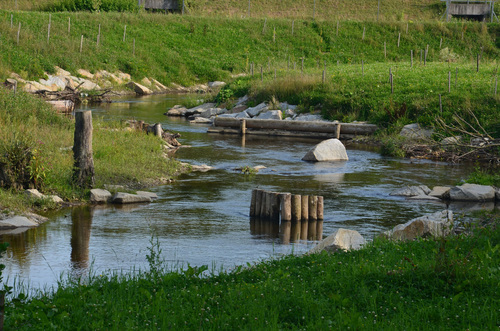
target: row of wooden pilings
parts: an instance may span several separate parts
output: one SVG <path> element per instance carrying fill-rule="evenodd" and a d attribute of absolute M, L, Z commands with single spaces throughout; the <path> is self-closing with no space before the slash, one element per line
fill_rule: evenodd
<path fill-rule="evenodd" d="M 250 209 L 250 217 L 265 219 L 276 221 L 307 221 L 323 220 L 323 208 L 324 200 L 322 196 L 297 195 L 289 193 L 270 192 L 265 190 L 255 189 L 252 194 Z"/>

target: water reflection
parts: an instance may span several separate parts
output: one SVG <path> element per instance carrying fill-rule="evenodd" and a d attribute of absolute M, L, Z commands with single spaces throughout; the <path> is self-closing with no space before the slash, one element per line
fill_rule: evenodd
<path fill-rule="evenodd" d="M 76 207 L 72 209 L 71 214 L 72 223 L 71 228 L 71 238 L 70 242 L 71 246 L 71 265 L 74 272 L 77 276 L 83 274 L 85 270 L 88 270 L 89 264 L 89 247 L 91 232 L 92 221 L 94 212 L 94 207 L 90 206 L 85 206 L 81 207 Z"/>
<path fill-rule="evenodd" d="M 279 239 L 282 244 L 287 245 L 291 243 L 297 243 L 301 241 L 318 241 L 323 239 L 323 221 L 274 221 L 258 218 L 250 218 L 250 233 L 254 236 L 260 238 L 264 237 L 274 239 Z"/>

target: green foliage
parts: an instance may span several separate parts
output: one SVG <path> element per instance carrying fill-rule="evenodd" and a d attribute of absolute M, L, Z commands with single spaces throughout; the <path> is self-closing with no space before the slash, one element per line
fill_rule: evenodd
<path fill-rule="evenodd" d="M 230 88 L 227 86 L 223 86 L 215 98 L 215 101 L 217 105 L 219 105 L 228 101 L 234 95 L 234 91 Z"/>
<path fill-rule="evenodd" d="M 114 11 L 119 12 L 137 12 L 139 8 L 138 9 L 137 1 L 133 0 L 59 0 L 59 1 L 45 5 L 42 10 L 55 12 L 62 11 L 82 11 L 97 12 L 101 11 L 108 12 Z"/>
<path fill-rule="evenodd" d="M 5 141 L 0 141 L 0 187 L 24 189 L 40 186 L 43 175 L 43 169 L 36 158 L 37 153 L 32 138 L 24 134 L 20 134 L 14 133 L 11 138 Z"/>
<path fill-rule="evenodd" d="M 468 177 L 466 180 L 467 183 L 470 183 L 482 185 L 489 185 L 493 186 L 500 187 L 500 175 L 497 168 L 486 168 L 484 169 L 478 166 L 474 170 Z"/>

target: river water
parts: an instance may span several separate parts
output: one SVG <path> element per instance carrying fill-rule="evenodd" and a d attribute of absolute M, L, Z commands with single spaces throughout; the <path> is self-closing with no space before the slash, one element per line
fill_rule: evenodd
<path fill-rule="evenodd" d="M 62 210 L 48 215 L 50 220 L 39 227 L 22 233 L 1 235 L 1 240 L 10 242 L 10 248 L 2 260 L 6 267 L 4 274 L 9 278 L 8 283 L 20 282 L 33 288 L 42 288 L 55 285 L 57 281 L 70 275 L 100 274 L 111 271 L 129 272 L 134 269 L 148 269 L 147 257 L 153 242 L 159 242 L 161 257 L 170 268 L 207 265 L 210 270 L 231 269 L 237 266 L 285 254 L 305 252 L 339 227 L 357 230 L 368 239 L 381 232 L 422 214 L 447 209 L 446 204 L 426 201 L 407 201 L 403 198 L 389 196 L 390 192 L 405 185 L 453 185 L 465 177 L 470 167 L 423 160 L 405 160 L 383 157 L 377 151 L 365 146 L 348 146 L 349 161 L 314 163 L 300 161 L 303 156 L 318 140 L 249 136 L 244 140 L 238 136 L 207 134 L 207 126 L 190 124 L 184 119 L 166 117 L 162 114 L 170 107 L 182 101 L 183 96 L 154 96 L 145 98 L 120 99 L 109 105 L 92 108 L 94 116 L 102 116 L 106 118 L 135 119 L 150 123 L 161 122 L 164 128 L 181 133 L 180 143 L 191 146 L 179 149 L 174 157 L 185 162 L 210 165 L 216 169 L 206 173 L 192 173 L 183 175 L 172 184 L 151 188 L 160 197 L 154 203 L 141 205 L 82 207 Z M 301 239 L 294 241 L 284 236 L 278 224 L 250 220 L 248 216 L 252 189 L 256 188 L 291 193 L 324 196 L 324 221 L 308 224 L 308 232 L 302 231 Z M 239 167 L 262 165 L 266 168 L 253 175 L 246 175 L 235 169 Z M 462 207 L 449 206 L 457 211 Z M 299 229 L 292 227 L 291 231 L 296 233 Z"/>

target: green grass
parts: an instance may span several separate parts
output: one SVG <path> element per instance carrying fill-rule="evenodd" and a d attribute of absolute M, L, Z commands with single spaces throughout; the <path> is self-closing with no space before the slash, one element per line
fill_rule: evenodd
<path fill-rule="evenodd" d="M 15 171 L 20 172 L 30 169 L 37 169 L 28 171 L 28 176 L 37 175 L 38 181 L 28 180 L 30 186 L 34 186 L 46 194 L 56 194 L 68 201 L 85 199 L 88 192 L 80 189 L 72 185 L 73 154 L 72 150 L 74 130 L 73 120 L 56 113 L 48 104 L 29 94 L 19 92 L 15 95 L 10 91 L 0 88 L 0 127 L 9 129 L 0 131 L 0 163 L 5 161 L 5 151 L 12 150 L 13 144 L 22 144 L 28 152 L 26 164 L 16 163 Z M 93 118 L 93 145 L 96 185 L 101 188 L 105 184 L 120 184 L 135 187 L 144 187 L 157 183 L 160 177 L 169 178 L 179 169 L 176 161 L 163 158 L 161 140 L 141 132 L 127 130 L 123 124 L 104 121 L 98 118 Z M 0 207 L 19 211 L 35 206 L 40 202 L 27 201 L 21 191 L 11 190 L 1 190 Z"/>
<path fill-rule="evenodd" d="M 67 284 L 27 299 L 22 295 L 9 301 L 6 308 L 6 327 L 19 330 L 68 329 L 78 328 L 83 330 L 106 329 L 114 330 L 191 329 L 225 330 L 244 329 L 260 330 L 297 329 L 320 329 L 415 330 L 425 328 L 440 330 L 472 329 L 491 330 L 498 328 L 500 319 L 499 266 L 500 260 L 500 228 L 493 226 L 487 229 L 478 229 L 474 236 L 463 235 L 440 240 L 419 240 L 405 243 L 377 240 L 362 250 L 348 253 L 322 254 L 306 256 L 287 256 L 278 260 L 264 261 L 246 268 L 238 267 L 234 271 L 208 275 L 203 272 L 207 267 L 170 271 L 165 271 L 158 259 L 159 247 L 153 245 L 148 256 L 152 270 L 133 275 L 93 275 L 88 282 Z M 493 214 L 494 224 L 498 224 L 498 214 Z"/>

